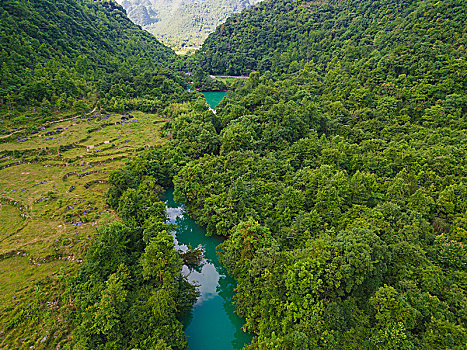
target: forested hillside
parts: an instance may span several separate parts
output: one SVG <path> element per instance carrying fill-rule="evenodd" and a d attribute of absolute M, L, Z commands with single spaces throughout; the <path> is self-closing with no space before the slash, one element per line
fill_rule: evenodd
<path fill-rule="evenodd" d="M 230 16 L 235 13 L 239 13 L 244 9 L 258 2 L 258 0 L 205 0 L 197 1 L 175 0 L 117 0 L 128 12 L 129 18 L 150 32 L 167 45 L 179 50 L 184 48 L 201 45 L 206 37 L 215 30 L 216 26 L 222 23 Z"/>
<path fill-rule="evenodd" d="M 204 154 L 181 169 L 174 178 L 176 193 L 187 202 L 191 213 L 212 233 L 230 236 L 221 249 L 221 259 L 238 280 L 236 311 L 246 319 L 246 329 L 258 335 L 253 349 L 399 349 L 463 349 L 467 344 L 466 250 L 465 242 L 467 229 L 466 126 L 467 99 L 465 95 L 451 94 L 427 107 L 419 117 L 415 111 L 404 111 L 399 100 L 388 93 L 367 101 L 347 101 L 335 94 L 350 83 L 347 75 L 331 80 L 320 77 L 311 66 L 300 71 L 296 77 L 276 82 L 251 76 L 248 84 L 230 97 L 217 112 L 218 134 L 211 132 L 209 148 L 198 149 L 193 142 L 183 141 L 199 121 L 194 120 L 187 126 L 179 119 L 173 130 L 181 149 L 193 155 Z"/>
<path fill-rule="evenodd" d="M 466 248 L 465 243 L 467 229 L 466 122 L 467 101 L 465 95 L 451 94 L 425 110 L 424 117 L 412 119 L 397 108 L 398 99 L 388 95 L 375 99 L 375 105 L 355 104 L 334 98 L 332 92 L 340 86 L 346 86 L 347 75 L 333 81 L 326 81 L 310 66 L 277 82 L 255 75 L 217 108 L 217 117 L 202 108 L 180 108 L 169 114 L 173 121 L 166 127 L 173 140 L 165 147 L 113 174 L 108 198 L 110 203 L 118 203 L 126 191 L 137 188 L 145 176 L 154 176 L 162 184 L 172 178 L 177 195 L 185 201 L 191 214 L 213 234 L 229 236 L 221 248 L 222 261 L 238 280 L 236 311 L 246 319 L 245 329 L 257 335 L 250 349 L 463 349 L 467 344 Z"/>
<path fill-rule="evenodd" d="M 378 66 L 381 71 L 394 71 L 396 75 L 412 73 L 417 79 L 423 74 L 443 74 L 443 69 L 449 69 L 450 62 L 466 56 L 467 37 L 465 32 L 466 8 L 464 0 L 431 1 L 407 0 L 378 0 L 374 1 L 340 0 L 307 1 L 271 0 L 259 4 L 231 17 L 207 38 L 198 55 L 200 62 L 205 70 L 214 74 L 248 74 L 252 69 L 264 72 L 280 73 L 303 66 L 303 62 L 313 61 L 319 70 L 325 68 L 333 58 L 339 58 L 345 67 L 358 75 L 364 74 L 360 70 L 364 67 L 367 74 Z"/>
<path fill-rule="evenodd" d="M 111 110 L 136 109 L 154 111 L 173 98 L 175 90 L 182 97 L 185 82 L 167 68 L 175 63 L 176 57 L 173 51 L 160 43 L 150 34 L 142 30 L 127 18 L 123 9 L 115 1 L 71 0 L 47 1 L 38 0 L 26 1 L 4 0 L 0 7 L 0 73 L 2 77 L 0 85 L 0 107 L 5 114 L 23 119 L 25 110 L 30 115 L 38 114 L 24 108 L 30 106 L 40 110 L 43 118 L 58 110 L 70 109 L 76 101 L 81 100 L 76 109 L 83 109 L 83 103 L 93 106 L 99 98 L 99 104 Z"/>

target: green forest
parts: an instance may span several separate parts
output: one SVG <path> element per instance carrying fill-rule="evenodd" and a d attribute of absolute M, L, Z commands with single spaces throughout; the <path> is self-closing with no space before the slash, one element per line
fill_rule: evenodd
<path fill-rule="evenodd" d="M 181 274 L 183 260 L 174 245 L 161 194 L 171 187 L 190 215 L 211 234 L 227 238 L 218 248 L 221 261 L 236 280 L 235 312 L 245 320 L 243 330 L 254 335 L 248 350 L 288 349 L 459 350 L 467 348 L 467 6 L 463 0 L 423 0 L 265 1 L 231 17 L 211 34 L 194 57 L 181 58 L 131 23 L 114 1 L 66 0 L 60 1 L 5 1 L 0 8 L 2 58 L 0 110 L 5 119 L 37 124 L 61 109 L 77 110 L 82 103 L 109 111 L 141 110 L 166 117 L 161 133 L 165 144 L 149 148 L 109 174 L 106 202 L 119 218 L 98 226 L 79 272 L 61 277 L 59 311 L 44 317 L 45 300 L 17 308 L 26 316 L 8 319 L 2 338 L 16 327 L 33 328 L 45 324 L 57 337 L 37 346 L 70 349 L 187 349 L 187 342 L 180 319 L 197 298 L 197 290 Z M 208 78 L 208 74 L 249 75 L 249 79 L 238 79 L 213 114 L 199 93 L 186 91 L 186 84 L 223 89 L 227 87 Z M 20 343 L 7 336 L 0 346 Z M 32 28 L 18 23 L 20 17 Z M 33 107 L 39 110 L 26 118 Z"/>
<path fill-rule="evenodd" d="M 231 17 L 207 38 L 202 48 L 197 54 L 202 67 L 213 74 L 227 74 L 231 75 L 248 74 L 252 70 L 259 70 L 263 75 L 270 71 L 272 75 L 296 72 L 308 62 L 314 62 L 323 73 L 333 58 L 338 58 L 352 74 L 354 78 L 377 80 L 381 74 L 393 73 L 397 76 L 403 74 L 419 79 L 442 79 L 442 73 L 452 71 L 451 63 L 465 58 L 467 44 L 465 34 L 465 2 L 461 0 L 436 1 L 392 0 L 359 1 L 353 0 L 305 1 L 271 0 L 262 2 Z M 374 76 L 364 77 L 377 67 L 381 69 Z M 461 73 L 459 80 L 465 83 Z"/>

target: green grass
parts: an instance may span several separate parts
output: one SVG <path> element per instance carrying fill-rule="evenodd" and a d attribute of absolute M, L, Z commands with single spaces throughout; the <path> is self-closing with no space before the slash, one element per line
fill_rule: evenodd
<path fill-rule="evenodd" d="M 218 80 L 224 83 L 229 86 L 238 80 L 238 78 L 226 77 L 216 77 L 216 80 Z"/>
<path fill-rule="evenodd" d="M 0 331 L 5 329 L 4 334 L 0 334 L 0 348 L 46 348 L 51 343 L 39 341 L 44 337 L 44 327 L 57 321 L 49 317 L 45 305 L 53 300 L 63 287 L 58 276 L 76 273 L 98 227 L 102 222 L 102 217 L 112 221 L 116 216 L 105 203 L 107 184 L 96 183 L 86 190 L 85 185 L 93 181 L 106 180 L 110 172 L 124 165 L 128 158 L 135 156 L 137 152 L 145 147 L 163 143 L 159 131 L 163 123 L 153 123 L 160 118 L 153 115 L 137 112 L 132 112 L 137 122 L 116 124 L 121 121 L 121 115 L 111 115 L 108 119 L 76 120 L 57 123 L 36 134 L 28 135 L 24 142 L 17 142 L 17 134 L 0 143 L 0 165 L 15 164 L 0 171 L 0 263 Z M 38 285 L 43 289 L 41 306 L 32 309 L 45 311 L 44 316 L 28 309 Z M 32 315 L 30 320 L 26 318 L 14 327 L 10 327 L 19 310 L 25 310 Z M 45 135 L 59 127 L 64 128 L 61 134 Z M 77 176 L 93 171 L 98 171 L 84 176 Z M 59 336 L 66 337 L 66 331 Z M 50 136 L 54 140 L 45 140 Z"/>
<path fill-rule="evenodd" d="M 0 241 L 6 240 L 8 236 L 12 234 L 24 224 L 25 219 L 20 216 L 21 212 L 19 209 L 12 205 L 6 204 L 0 204 Z"/>

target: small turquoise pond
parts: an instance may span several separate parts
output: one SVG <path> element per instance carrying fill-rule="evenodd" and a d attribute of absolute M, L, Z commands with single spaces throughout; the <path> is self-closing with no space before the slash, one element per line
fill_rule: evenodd
<path fill-rule="evenodd" d="M 213 109 L 220 103 L 222 99 L 226 96 L 227 92 L 217 91 L 204 91 L 206 92 L 201 92 L 204 96 L 209 106 Z"/>

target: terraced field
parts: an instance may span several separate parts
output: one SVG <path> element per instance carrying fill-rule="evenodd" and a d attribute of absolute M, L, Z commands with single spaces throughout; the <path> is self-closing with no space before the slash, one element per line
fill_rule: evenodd
<path fill-rule="evenodd" d="M 49 305 L 53 305 L 53 287 L 61 276 L 67 275 L 78 268 L 99 224 L 112 220 L 116 216 L 105 204 L 108 173 L 121 166 L 137 152 L 147 147 L 162 143 L 162 139 L 158 136 L 162 121 L 159 117 L 139 112 L 124 115 L 92 114 L 49 125 L 38 130 L 14 134 L 0 141 L 0 329 L 11 330 L 6 334 L 0 331 L 0 349 L 8 337 L 18 337 L 14 328 L 14 315 L 18 314 L 18 307 L 23 308 L 21 300 L 32 293 L 37 293 L 44 286 Z M 37 342 L 32 339 L 24 339 L 25 343 Z"/>

